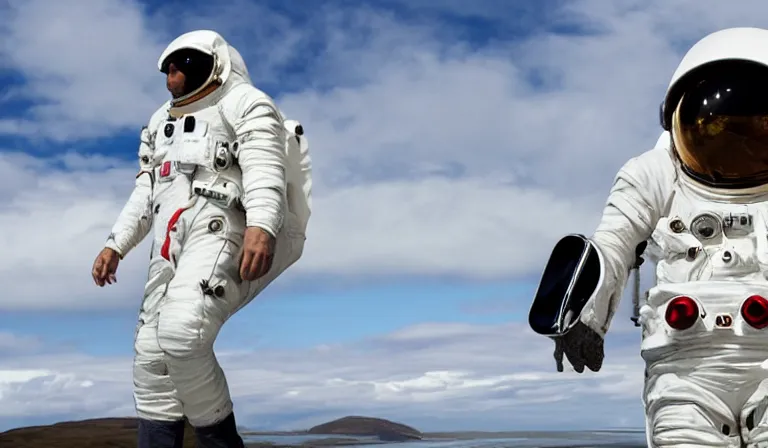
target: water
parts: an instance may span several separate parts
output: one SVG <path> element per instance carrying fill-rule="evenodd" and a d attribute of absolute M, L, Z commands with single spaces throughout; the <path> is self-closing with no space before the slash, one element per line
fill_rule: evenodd
<path fill-rule="evenodd" d="M 269 442 L 281 445 L 297 445 L 306 444 L 309 442 L 327 439 L 331 438 L 337 440 L 341 439 L 351 441 L 365 441 L 376 442 L 379 440 L 374 437 L 356 437 L 340 435 L 256 435 L 244 435 L 244 441 L 248 443 L 261 442 Z M 343 445 L 348 447 L 353 445 Z M 361 445 L 364 446 L 371 446 L 370 444 L 368 445 Z M 379 446 L 382 442 L 378 442 Z"/>
<path fill-rule="evenodd" d="M 281 445 L 291 445 L 307 447 L 335 446 L 349 448 L 369 448 L 387 445 L 391 448 L 558 448 L 645 448 L 645 435 L 641 432 L 615 432 L 588 432 L 539 434 L 532 436 L 495 436 L 491 434 L 487 436 L 465 436 L 458 434 L 450 439 L 446 437 L 426 439 L 419 441 L 396 443 L 383 443 L 374 438 L 338 436 L 306 435 L 251 435 L 246 438 L 246 442 L 269 442 Z M 339 440 L 339 444 L 325 444 L 321 442 L 325 439 Z"/>

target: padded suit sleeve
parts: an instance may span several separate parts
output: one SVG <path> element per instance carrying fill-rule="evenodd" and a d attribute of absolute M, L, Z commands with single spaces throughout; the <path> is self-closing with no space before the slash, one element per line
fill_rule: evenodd
<path fill-rule="evenodd" d="M 224 115 L 228 117 L 233 128 L 239 145 L 236 155 L 242 172 L 243 188 L 243 203 L 246 213 L 246 226 L 251 227 L 260 227 L 275 238 L 283 225 L 285 209 L 286 171 L 285 131 L 281 115 L 271 99 L 251 86 L 243 85 L 241 89 L 230 92 L 235 99 L 225 105 Z"/>
<path fill-rule="evenodd" d="M 617 310 L 629 273 L 636 259 L 636 246 L 649 239 L 659 220 L 666 213 L 676 177 L 676 170 L 669 149 L 657 147 L 626 163 L 619 172 L 612 187 L 599 224 L 591 239 L 603 256 L 604 279 L 601 288 L 583 308 L 580 318 L 582 322 L 604 337 Z"/>
<path fill-rule="evenodd" d="M 105 246 L 114 250 L 123 258 L 145 238 L 151 229 L 153 216 L 152 211 L 152 191 L 154 180 L 151 164 L 153 153 L 153 143 L 148 128 L 144 127 L 141 132 L 141 140 L 139 150 L 139 158 L 140 170 L 136 178 L 134 189 L 116 221 L 108 238 Z"/>

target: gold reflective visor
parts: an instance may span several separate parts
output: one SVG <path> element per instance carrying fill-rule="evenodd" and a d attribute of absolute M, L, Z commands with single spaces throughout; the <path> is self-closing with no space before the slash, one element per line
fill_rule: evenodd
<path fill-rule="evenodd" d="M 755 115 L 756 110 L 749 106 L 743 114 L 731 107 L 708 106 L 707 102 L 730 101 L 717 93 L 710 98 L 699 96 L 694 98 L 683 96 L 674 113 L 672 125 L 672 134 L 674 149 L 682 164 L 685 171 L 696 180 L 707 185 L 724 188 L 744 188 L 753 187 L 768 183 L 768 103 L 763 106 L 764 114 Z M 728 96 L 730 89 L 725 90 L 722 96 Z M 686 104 L 686 101 L 694 101 L 701 104 Z"/>

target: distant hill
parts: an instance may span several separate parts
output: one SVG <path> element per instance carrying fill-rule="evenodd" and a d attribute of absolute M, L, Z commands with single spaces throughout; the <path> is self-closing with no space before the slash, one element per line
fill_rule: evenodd
<path fill-rule="evenodd" d="M 377 418 L 357 416 L 348 416 L 333 421 L 312 427 L 307 432 L 311 434 L 334 435 L 367 436 L 375 436 L 384 441 L 394 441 L 421 440 L 423 436 L 421 432 L 412 427 L 402 424 L 383 419 Z"/>

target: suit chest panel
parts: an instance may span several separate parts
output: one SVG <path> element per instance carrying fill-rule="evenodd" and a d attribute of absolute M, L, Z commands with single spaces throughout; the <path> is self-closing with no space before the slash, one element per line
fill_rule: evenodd
<path fill-rule="evenodd" d="M 157 168 L 156 178 L 161 182 L 171 180 L 178 174 L 192 175 L 199 168 L 211 171 L 218 171 L 217 158 L 225 155 L 231 160 L 230 149 L 235 139 L 232 131 L 219 112 L 217 107 L 213 106 L 201 110 L 193 114 L 185 115 L 177 118 L 169 117 L 159 123 L 156 128 L 155 147 L 155 161 Z"/>
<path fill-rule="evenodd" d="M 657 266 L 658 283 L 677 283 L 707 280 L 765 280 L 765 275 L 768 271 L 768 202 L 763 201 L 746 204 L 708 201 L 680 188 L 672 199 L 668 215 L 660 219 L 651 237 L 651 244 Z"/>

